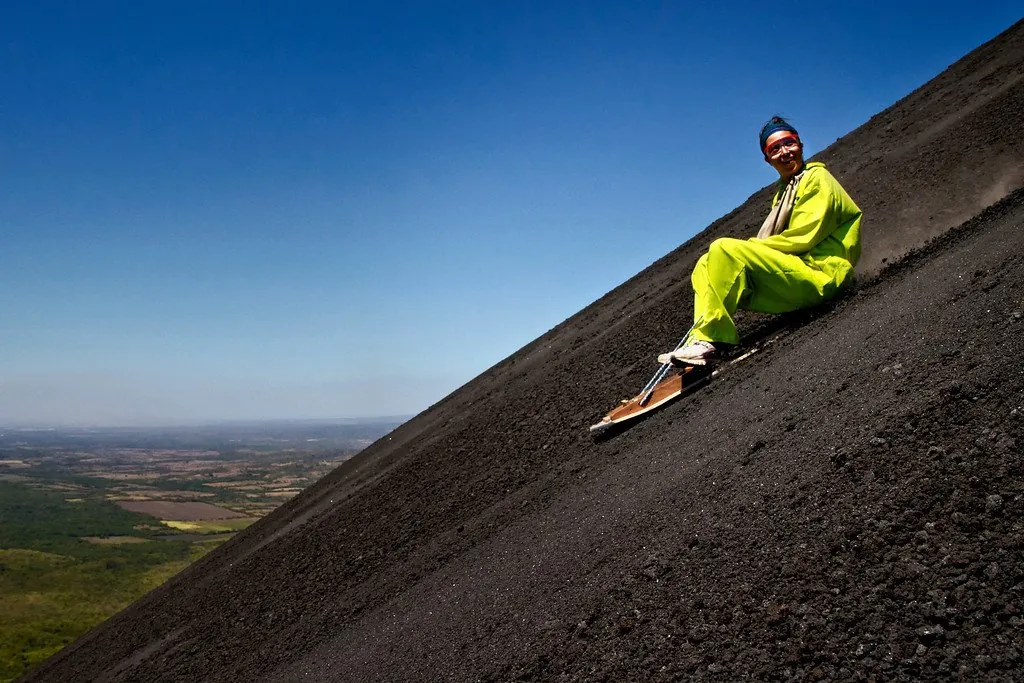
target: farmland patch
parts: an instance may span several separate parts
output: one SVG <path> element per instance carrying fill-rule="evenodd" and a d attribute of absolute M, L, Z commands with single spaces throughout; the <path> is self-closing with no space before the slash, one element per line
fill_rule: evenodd
<path fill-rule="evenodd" d="M 116 545 L 140 543 L 146 543 L 149 539 L 142 538 L 134 536 L 111 536 L 103 537 L 93 536 L 83 537 L 86 541 L 95 545 Z"/>
<path fill-rule="evenodd" d="M 142 501 L 116 501 L 117 505 L 128 511 L 150 515 L 165 520 L 195 521 L 202 520 L 219 520 L 243 518 L 247 517 L 245 514 L 210 504 L 201 502 Z"/>
<path fill-rule="evenodd" d="M 257 519 L 250 517 L 222 520 L 197 520 L 193 521 L 177 520 L 162 520 L 163 524 L 171 528 L 182 531 L 199 534 L 217 534 L 242 530 L 252 524 Z"/>

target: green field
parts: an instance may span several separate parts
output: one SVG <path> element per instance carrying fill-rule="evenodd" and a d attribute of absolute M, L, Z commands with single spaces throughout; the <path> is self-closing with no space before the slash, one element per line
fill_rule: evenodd
<path fill-rule="evenodd" d="M 151 517 L 129 512 L 103 499 L 99 492 L 84 497 L 76 493 L 75 502 L 68 502 L 68 493 L 37 487 L 27 482 L 0 481 L 0 681 L 11 681 L 94 626 L 125 607 L 225 540 L 227 536 L 195 542 L 160 538 L 172 529 L 156 527 Z"/>

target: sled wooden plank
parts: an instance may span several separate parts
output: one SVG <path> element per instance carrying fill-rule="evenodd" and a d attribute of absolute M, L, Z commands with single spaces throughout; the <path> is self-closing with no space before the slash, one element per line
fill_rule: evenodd
<path fill-rule="evenodd" d="M 775 341 L 781 335 L 776 335 L 742 354 L 730 360 L 725 364 L 713 370 L 708 366 L 699 366 L 687 365 L 680 368 L 680 372 L 664 379 L 656 385 L 648 402 L 641 406 L 641 402 L 646 391 L 622 403 L 610 412 L 599 422 L 590 426 L 589 431 L 594 438 L 602 438 L 607 435 L 629 427 L 629 423 L 657 409 L 681 395 L 697 388 L 716 377 L 729 368 L 743 361 Z"/>
<path fill-rule="evenodd" d="M 691 366 L 682 369 L 680 373 L 672 375 L 664 379 L 655 386 L 647 403 L 641 405 L 641 401 L 646 391 L 622 403 L 611 411 L 598 423 L 590 427 L 591 432 L 602 431 L 614 425 L 619 425 L 644 415 L 660 407 L 679 396 L 686 390 L 691 388 L 708 377 L 707 373 L 697 372 L 696 368 Z"/>

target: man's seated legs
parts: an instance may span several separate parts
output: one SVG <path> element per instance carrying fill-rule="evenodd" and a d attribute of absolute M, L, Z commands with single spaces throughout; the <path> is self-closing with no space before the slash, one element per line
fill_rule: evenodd
<path fill-rule="evenodd" d="M 782 313 L 814 305 L 832 297 L 839 290 L 833 278 L 797 256 L 784 253 L 751 240 L 721 238 L 714 241 L 693 271 L 692 279 L 695 295 L 695 327 L 691 336 L 693 340 L 736 344 L 740 340 L 731 315 L 739 308 L 768 313 Z"/>

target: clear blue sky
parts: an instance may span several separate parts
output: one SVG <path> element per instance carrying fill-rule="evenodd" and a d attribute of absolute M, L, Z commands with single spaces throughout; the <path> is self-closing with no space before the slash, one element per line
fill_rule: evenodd
<path fill-rule="evenodd" d="M 459 2 L 66 2 L 3 2 L 0 28 L 0 424 L 161 424 L 256 418 L 316 418 L 416 413 L 633 275 L 774 179 L 756 150 L 757 129 L 770 114 L 783 113 L 799 127 L 811 154 L 831 143 L 1022 17 L 1020 2 L 642 2 L 487 0 Z"/>

